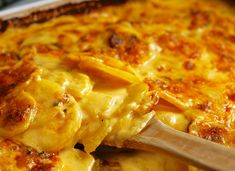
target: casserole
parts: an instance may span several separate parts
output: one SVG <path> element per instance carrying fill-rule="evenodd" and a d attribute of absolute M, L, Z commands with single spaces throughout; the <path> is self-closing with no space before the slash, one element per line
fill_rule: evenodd
<path fill-rule="evenodd" d="M 234 145 L 234 83 L 234 15 L 231 7 L 220 1 L 197 1 L 191 0 L 184 4 L 177 0 L 164 2 L 156 0 L 140 1 L 90 1 L 68 4 L 63 1 L 46 1 L 39 3 L 23 7 L 23 12 L 19 9 L 2 13 L 0 48 L 1 52 L 0 92 L 1 98 L 0 110 L 1 114 L 0 126 L 1 146 L 3 150 L 0 166 L 5 170 L 16 167 L 20 170 L 48 170 L 52 169 L 65 170 L 86 170 L 97 169 L 118 170 L 130 168 L 133 170 L 142 169 L 188 170 L 188 166 L 167 158 L 143 152 L 129 152 L 133 157 L 120 153 L 113 156 L 109 154 L 103 155 L 95 154 L 96 162 L 89 153 L 94 151 L 102 142 L 119 146 L 122 141 L 139 132 L 146 124 L 154 116 L 176 129 L 216 142 L 230 146 Z M 84 144 L 84 153 L 73 148 L 77 142 Z M 131 165 L 137 160 L 140 166 Z M 45 11 L 32 13 L 36 9 Z M 3 162 L 9 161 L 8 166 Z M 171 163 L 165 165 L 161 163 Z"/>

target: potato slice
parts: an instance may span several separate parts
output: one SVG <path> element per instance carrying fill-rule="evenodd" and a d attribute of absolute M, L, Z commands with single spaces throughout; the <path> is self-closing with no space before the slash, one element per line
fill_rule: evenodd
<path fill-rule="evenodd" d="M 110 66 L 105 64 L 103 60 L 99 58 L 84 56 L 69 56 L 68 58 L 73 61 L 78 63 L 78 67 L 82 70 L 84 70 L 88 72 L 89 73 L 97 75 L 95 76 L 99 76 L 102 78 L 129 83 L 134 83 L 142 81 L 137 76 L 130 72 L 128 72 L 124 70 Z"/>
<path fill-rule="evenodd" d="M 95 162 L 94 158 L 90 155 L 86 153 L 79 150 L 73 149 L 66 149 L 59 153 L 59 157 L 63 164 L 63 166 L 61 169 L 61 170 L 66 171 L 73 171 L 77 170 L 86 171 L 92 171 L 93 166 Z"/>
<path fill-rule="evenodd" d="M 116 110 L 120 105 L 120 100 L 122 103 L 122 98 L 117 98 L 114 96 L 107 94 L 106 94 L 99 92 L 91 92 L 91 93 L 82 99 L 79 103 L 83 111 L 84 115 L 84 119 L 81 128 L 78 132 L 77 136 L 80 143 L 84 144 L 85 148 L 85 151 L 90 152 L 95 150 L 112 129 L 112 127 L 114 124 L 114 120 L 108 119 Z"/>
<path fill-rule="evenodd" d="M 52 81 L 60 85 L 60 86 L 66 93 L 70 94 L 76 99 L 80 99 L 84 96 L 91 92 L 92 88 L 93 88 L 93 84 L 88 76 L 84 74 L 80 73 L 76 71 L 67 72 L 63 71 L 48 71 L 44 73 L 42 77 L 45 79 Z"/>
<path fill-rule="evenodd" d="M 32 124 L 33 127 L 43 125 L 53 119 L 58 112 L 61 112 L 61 107 L 66 100 L 63 93 L 64 93 L 62 88 L 57 84 L 54 82 L 43 79 L 39 80 L 33 80 L 25 89 L 26 92 L 30 93 L 30 95 L 34 97 L 37 104 L 37 108 L 38 110 L 33 123 Z"/>
<path fill-rule="evenodd" d="M 25 144 L 35 148 L 36 149 L 40 151 L 58 151 L 67 147 L 75 146 L 76 142 L 75 135 L 80 127 L 82 118 L 82 113 L 79 106 L 73 97 L 69 95 L 67 95 L 67 99 L 64 103 L 61 109 L 64 109 L 60 112 L 56 113 L 55 117 L 49 122 L 46 123 L 37 127 L 31 128 L 26 131 L 22 134 L 14 138 L 18 140 L 19 140 Z"/>
<path fill-rule="evenodd" d="M 105 139 L 105 143 L 118 146 L 122 146 L 122 142 L 127 139 L 141 131 L 146 125 L 150 119 L 154 116 L 155 112 L 151 111 L 151 110 L 147 109 L 152 107 L 148 107 L 149 103 L 150 102 L 148 101 L 152 99 L 147 100 L 149 95 L 148 92 L 148 87 L 147 85 L 143 83 L 138 83 L 140 84 L 135 84 L 128 87 L 127 91 L 128 95 L 125 99 L 121 107 L 115 112 L 115 116 L 117 119 L 117 121 L 112 130 L 109 134 Z"/>
<path fill-rule="evenodd" d="M 95 118 L 97 119 L 90 120 L 90 122 L 84 122 L 82 125 L 82 126 L 77 135 L 78 139 L 78 143 L 79 142 L 84 145 L 85 149 L 86 152 L 89 153 L 95 151 L 95 150 L 102 142 L 107 135 L 111 132 L 112 128 L 115 123 L 115 120 L 107 120 L 109 119 L 103 120 L 99 118 Z"/>
<path fill-rule="evenodd" d="M 18 91 L 11 94 L 0 104 L 0 136 L 5 137 L 10 137 L 18 134 L 21 133 L 27 129 L 30 125 L 34 118 L 37 111 L 36 104 L 35 100 L 33 98 L 29 93 L 22 91 L 18 92 Z"/>

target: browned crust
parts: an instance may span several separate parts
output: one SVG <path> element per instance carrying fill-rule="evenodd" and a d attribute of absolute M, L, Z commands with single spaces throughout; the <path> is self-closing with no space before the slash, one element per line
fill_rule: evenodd
<path fill-rule="evenodd" d="M 0 150 L 1 148 L 2 152 L 0 155 L 0 162 L 6 161 L 6 165 L 10 165 L 13 163 L 8 163 L 13 161 L 9 160 L 9 159 L 13 158 L 13 159 L 16 163 L 16 167 L 23 170 L 28 169 L 26 170 L 39 171 L 52 171 L 56 168 L 54 168 L 59 161 L 59 158 L 58 153 L 52 153 L 42 152 L 40 153 L 34 149 L 28 146 L 26 146 L 18 142 L 15 142 L 11 140 L 7 139 L 3 140 L 5 141 L 0 141 Z M 11 166 L 8 167 L 11 168 Z M 4 166 L 3 169 L 4 171 Z"/>
<path fill-rule="evenodd" d="M 80 14 L 88 13 L 93 10 L 96 9 L 109 5 L 115 5 L 120 4 L 125 2 L 127 0 L 90 0 L 88 1 L 82 2 L 74 4 L 75 3 L 71 3 L 60 6 L 53 9 L 49 9 L 41 11 L 34 12 L 27 16 L 19 18 L 14 18 L 7 20 L 0 20 L 0 32 L 4 32 L 9 26 L 22 27 L 27 26 L 34 23 L 39 23 L 47 21 L 53 18 L 58 17 L 63 15 Z"/>

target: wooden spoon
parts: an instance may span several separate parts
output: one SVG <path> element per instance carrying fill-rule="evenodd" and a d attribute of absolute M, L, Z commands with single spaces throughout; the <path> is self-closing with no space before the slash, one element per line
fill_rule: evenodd
<path fill-rule="evenodd" d="M 191 164 L 206 170 L 227 171 L 235 171 L 235 149 L 224 146 L 189 134 L 182 132 L 178 131 L 167 126 L 158 120 L 154 118 L 142 132 L 128 140 L 124 142 L 124 146 L 128 148 L 140 149 L 150 151 L 156 150 L 157 152 L 160 149 L 166 152 L 174 155 L 190 163 Z"/>

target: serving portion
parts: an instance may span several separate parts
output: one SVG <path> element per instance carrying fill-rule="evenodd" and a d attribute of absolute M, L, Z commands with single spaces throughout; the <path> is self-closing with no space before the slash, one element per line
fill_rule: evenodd
<path fill-rule="evenodd" d="M 131 170 L 191 170 L 196 169 L 157 154 L 133 151 L 90 155 L 100 144 L 110 144 L 116 146 L 122 146 L 122 142 L 141 131 L 152 117 L 156 117 L 173 128 L 219 143 L 233 147 L 235 142 L 234 128 L 235 88 L 234 84 L 235 78 L 235 19 L 233 9 L 227 3 L 220 1 L 201 1 L 191 0 L 183 3 L 179 0 L 162 1 L 158 0 L 137 0 L 124 2 L 114 5 L 107 4 L 102 6 L 99 2 L 95 2 L 97 8 L 86 13 L 65 15 L 42 22 L 40 16 L 45 18 L 42 12 L 38 19 L 41 23 L 30 23 L 38 20 L 33 17 L 27 17 L 21 20 L 13 19 L 2 23 L 2 32 L 0 36 L 0 142 L 0 169 L 7 170 L 78 170 Z M 81 12 L 80 6 L 64 6 L 72 13 Z M 73 147 L 78 143 L 85 147 L 82 151 Z"/>

